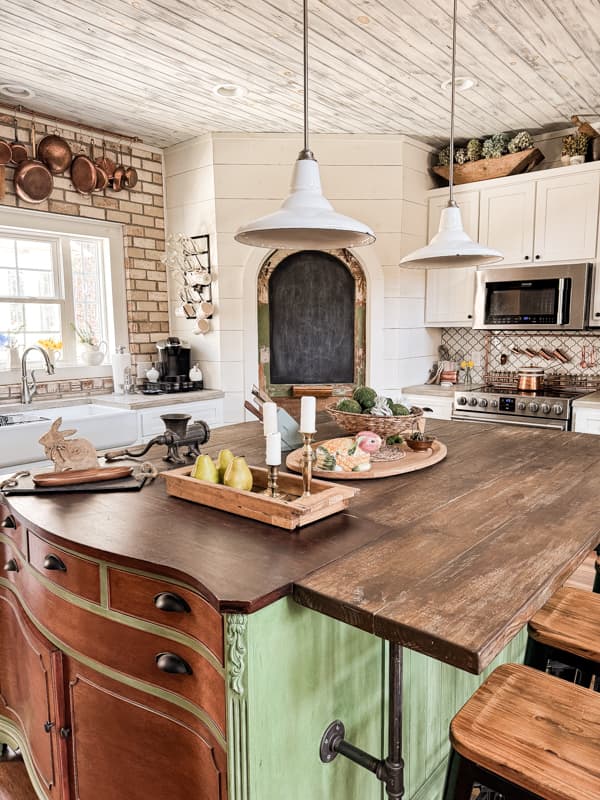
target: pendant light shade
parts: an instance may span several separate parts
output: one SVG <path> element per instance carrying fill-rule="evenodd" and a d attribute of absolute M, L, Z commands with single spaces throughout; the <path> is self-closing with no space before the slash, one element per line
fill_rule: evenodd
<path fill-rule="evenodd" d="M 323 249 L 334 249 L 371 244 L 375 239 L 373 232 L 361 222 L 336 212 L 322 192 L 318 163 L 309 151 L 301 151 L 294 167 L 290 194 L 283 203 L 279 210 L 240 227 L 235 235 L 235 239 L 242 243 L 259 247 L 296 250 L 304 248 Z"/>
<path fill-rule="evenodd" d="M 432 239 L 428 245 L 413 252 L 401 259 L 400 264 L 409 268 L 429 269 L 473 266 L 491 264 L 503 259 L 502 253 L 473 241 L 464 230 L 459 207 L 455 205 L 450 205 L 442 211 L 438 233 Z"/>
<path fill-rule="evenodd" d="M 452 53 L 450 135 L 449 178 L 449 197 L 448 206 L 442 211 L 438 232 L 426 246 L 410 253 L 401 259 L 400 265 L 408 268 L 433 269 L 487 265 L 503 260 L 503 255 L 498 251 L 473 241 L 464 230 L 460 210 L 454 199 L 454 139 L 455 117 L 456 73 L 457 5 L 458 0 L 453 1 Z"/>
<path fill-rule="evenodd" d="M 258 247 L 295 250 L 300 249 L 335 249 L 368 245 L 376 240 L 372 230 L 363 223 L 336 212 L 322 192 L 319 168 L 308 143 L 308 0 L 303 0 L 304 116 L 304 146 L 294 166 L 290 193 L 279 210 L 241 226 L 237 231 L 234 238 L 241 243 Z"/>

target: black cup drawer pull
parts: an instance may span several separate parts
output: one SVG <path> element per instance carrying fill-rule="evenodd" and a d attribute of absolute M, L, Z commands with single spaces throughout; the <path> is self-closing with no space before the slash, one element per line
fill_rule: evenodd
<path fill-rule="evenodd" d="M 59 557 L 54 554 L 48 554 L 45 558 L 43 563 L 44 569 L 51 571 L 61 571 L 66 572 L 67 568 L 63 561 Z"/>
<path fill-rule="evenodd" d="M 164 652 L 156 655 L 156 665 L 161 671 L 173 674 L 185 674 L 190 675 L 194 673 L 190 665 L 183 659 L 174 653 L 168 652 Z"/>
<path fill-rule="evenodd" d="M 169 592 L 161 592 L 154 597 L 154 604 L 157 609 L 167 612 L 184 613 L 190 613 L 191 609 L 186 600 L 177 594 Z"/>
<path fill-rule="evenodd" d="M 3 520 L 0 526 L 4 528 L 10 529 L 14 529 L 17 527 L 15 519 L 12 515 L 7 515 Z"/>
<path fill-rule="evenodd" d="M 4 566 L 5 571 L 10 572 L 18 572 L 19 570 L 18 564 L 16 560 L 12 557 Z"/>

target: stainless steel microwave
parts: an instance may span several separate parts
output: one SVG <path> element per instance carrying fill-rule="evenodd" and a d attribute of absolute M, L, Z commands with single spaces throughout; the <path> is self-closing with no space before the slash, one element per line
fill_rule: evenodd
<path fill-rule="evenodd" d="M 534 267 L 483 269 L 477 272 L 474 321 L 473 327 L 477 329 L 504 329 L 579 330 L 586 328 L 588 299 L 591 282 L 591 264 L 579 263 L 566 265 Z"/>

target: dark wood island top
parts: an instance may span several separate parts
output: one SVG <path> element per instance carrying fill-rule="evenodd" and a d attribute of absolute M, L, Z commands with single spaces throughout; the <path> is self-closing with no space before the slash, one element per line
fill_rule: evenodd
<path fill-rule="evenodd" d="M 506 426 L 431 421 L 428 428 L 448 445 L 448 459 L 422 472 L 373 481 L 356 481 L 360 491 L 347 512 L 292 533 L 167 496 L 161 479 L 139 493 L 8 497 L 11 509 L 26 526 L 59 544 L 72 543 L 94 555 L 128 566 L 176 577 L 195 587 L 220 611 L 250 613 L 290 593 L 301 604 L 471 672 L 480 672 L 584 559 L 600 539 L 600 439 L 594 436 Z M 245 456 L 250 463 L 262 463 L 264 439 L 258 422 L 214 430 L 207 451 L 214 455 L 224 445 Z M 330 422 L 319 425 L 319 438 L 335 436 L 338 429 Z"/>

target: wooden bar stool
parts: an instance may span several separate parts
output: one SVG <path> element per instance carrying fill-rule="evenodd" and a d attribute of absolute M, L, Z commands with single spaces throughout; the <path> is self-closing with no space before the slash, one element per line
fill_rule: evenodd
<path fill-rule="evenodd" d="M 496 669 L 452 720 L 450 728 L 451 751 L 443 800 L 469 800 L 474 783 L 479 783 L 511 800 L 598 800 L 600 796 L 600 696 L 583 688 L 522 665 L 505 664 Z"/>
<path fill-rule="evenodd" d="M 589 687 L 592 676 L 600 674 L 600 595 L 574 588 L 560 588 L 531 620 L 528 627 L 528 641 L 524 664 L 545 671 L 549 660 L 560 662 L 579 671 L 576 682 Z"/>

